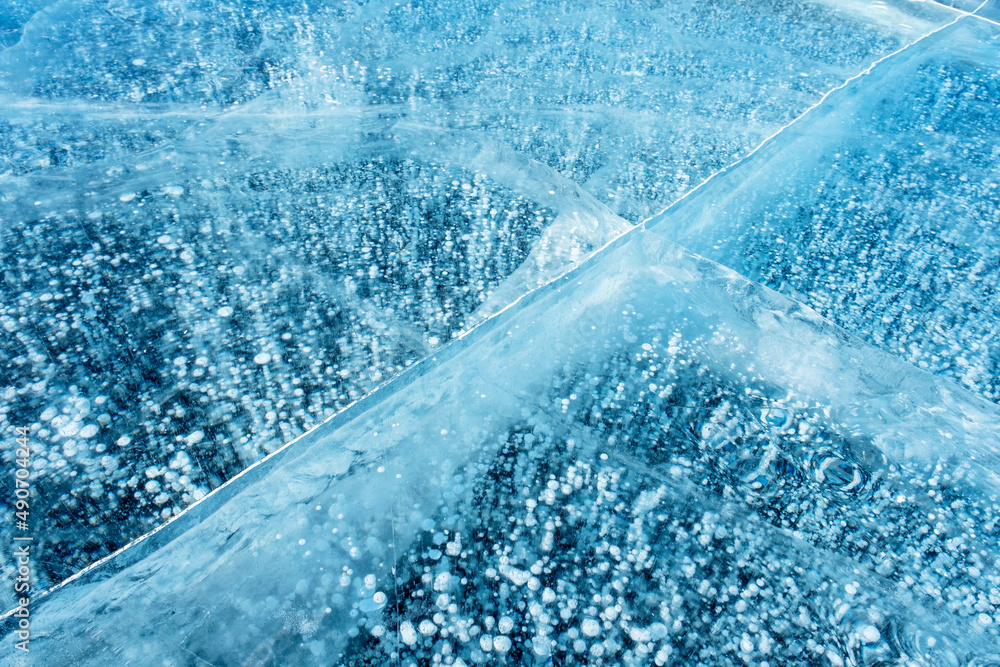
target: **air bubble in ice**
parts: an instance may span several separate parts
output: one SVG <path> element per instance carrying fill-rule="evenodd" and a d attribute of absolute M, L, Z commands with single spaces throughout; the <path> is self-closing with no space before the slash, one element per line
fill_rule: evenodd
<path fill-rule="evenodd" d="M 858 636 L 864 643 L 871 644 L 879 642 L 881 638 L 881 633 L 874 625 L 867 625 L 860 628 L 858 632 Z"/>
<path fill-rule="evenodd" d="M 760 417 L 763 422 L 769 426 L 781 429 L 787 428 L 791 423 L 792 416 L 790 412 L 786 410 L 778 408 L 767 408 L 761 411 Z"/>
<path fill-rule="evenodd" d="M 652 639 L 652 635 L 648 629 L 634 626 L 629 631 L 629 636 L 633 642 L 640 643 L 644 643 L 648 642 Z"/>
<path fill-rule="evenodd" d="M 867 479 L 867 475 L 857 466 L 850 462 L 834 457 L 827 457 L 817 467 L 815 475 L 817 481 L 839 486 L 846 491 L 851 491 L 863 487 Z"/>
<path fill-rule="evenodd" d="M 68 421 L 58 428 L 59 435 L 63 437 L 68 438 L 77 435 L 81 429 L 80 421 L 72 420 Z"/>
<path fill-rule="evenodd" d="M 444 591 L 448 588 L 451 578 L 450 572 L 441 572 L 435 577 L 433 585 L 434 590 L 439 591 Z"/>
<path fill-rule="evenodd" d="M 370 597 L 363 598 L 358 604 L 358 609 L 367 614 L 377 611 L 385 606 L 385 593 L 379 591 Z"/>
<path fill-rule="evenodd" d="M 417 634 L 411 622 L 405 621 L 399 625 L 399 632 L 401 640 L 407 645 L 412 645 L 416 643 L 417 639 Z"/>

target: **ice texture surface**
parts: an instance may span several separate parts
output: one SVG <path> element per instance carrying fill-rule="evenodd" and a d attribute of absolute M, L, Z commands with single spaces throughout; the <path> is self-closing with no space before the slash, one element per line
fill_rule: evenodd
<path fill-rule="evenodd" d="M 747 659 L 785 664 L 874 664 L 907 656 L 927 664 L 983 664 L 997 644 L 998 407 L 854 339 L 801 305 L 669 243 L 656 231 L 634 232 L 599 259 L 525 299 L 210 496 L 166 527 L 40 600 L 33 649 L 67 664 L 201 660 L 218 664 L 431 664 L 435 655 L 458 663 L 568 664 L 740 664 Z"/>
<path fill-rule="evenodd" d="M 988 665 L 998 660 L 998 523 L 997 168 L 1000 30 L 994 2 L 500 2 L 123 2 L 22 2 L 0 18 L 0 432 L 31 428 L 35 591 L 56 584 L 140 536 L 144 538 L 33 602 L 32 652 L 48 664 L 866 664 Z M 0 545 L 12 551 L 14 507 L 0 507 Z M 5 562 L 3 596 L 13 606 L 14 564 Z"/>
<path fill-rule="evenodd" d="M 978 15 L 996 23 L 1000 23 L 1000 4 L 995 0 L 990 0 L 983 5 L 976 13 Z"/>
<path fill-rule="evenodd" d="M 0 396 L 3 433 L 28 425 L 35 445 L 35 516 L 46 527 L 40 547 L 54 557 L 38 563 L 39 586 L 54 584 L 163 522 L 268 453 L 317 424 L 476 322 L 563 271 L 741 155 L 815 103 L 834 85 L 957 15 L 932 3 L 837 4 L 805 2 L 543 3 L 475 2 L 443 7 L 431 3 L 135 2 L 95 1 L 18 4 L 7 16 L 0 67 L 0 262 L 3 295 Z M 0 544 L 10 545 L 11 523 L 3 515 Z"/>
<path fill-rule="evenodd" d="M 654 220 L 685 246 L 806 303 L 831 320 L 923 368 L 948 376 L 994 402 L 1000 400 L 1000 150 L 1000 26 L 966 19 L 932 37 L 832 97 L 825 111 L 804 120 L 748 161 Z"/>

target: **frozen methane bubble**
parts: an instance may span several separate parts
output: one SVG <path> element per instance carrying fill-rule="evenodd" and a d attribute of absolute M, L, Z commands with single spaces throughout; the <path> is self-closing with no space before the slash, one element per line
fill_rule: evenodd
<path fill-rule="evenodd" d="M 400 637 L 404 644 L 408 645 L 412 645 L 416 643 L 418 638 L 418 635 L 411 622 L 405 621 L 400 624 L 399 629 Z"/>
<path fill-rule="evenodd" d="M 879 642 L 881 638 L 881 634 L 877 627 L 870 625 L 866 625 L 859 629 L 858 634 L 861 640 L 867 644 L 873 644 Z"/>

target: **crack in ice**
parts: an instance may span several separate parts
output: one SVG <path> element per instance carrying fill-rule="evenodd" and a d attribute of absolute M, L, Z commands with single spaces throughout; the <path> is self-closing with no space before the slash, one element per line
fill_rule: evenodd
<path fill-rule="evenodd" d="M 721 168 L 667 206 L 659 213 L 648 218 L 636 227 L 644 226 L 650 221 L 664 215 L 670 210 L 721 175 L 734 169 L 751 158 L 787 130 L 798 123 L 816 109 L 823 105 L 831 95 L 869 74 L 879 65 L 903 53 L 924 40 L 954 25 L 967 16 L 975 16 L 971 13 L 962 12 L 962 14 L 950 22 L 940 26 L 898 49 L 876 60 L 859 72 L 823 94 L 818 101 L 813 104 L 792 120 L 764 139 L 753 149 L 730 164 Z M 985 0 L 973 11 L 979 11 L 990 0 Z M 984 17 L 976 16 L 993 23 Z"/>
<path fill-rule="evenodd" d="M 948 10 L 956 12 L 962 15 L 962 17 L 972 17 L 997 26 L 1000 27 L 1000 22 L 987 18 L 976 13 L 981 11 L 986 4 L 990 1 L 986 0 L 979 5 L 976 9 L 971 12 L 947 5 L 942 3 L 937 0 L 928 0 L 933 4 Z"/>
<path fill-rule="evenodd" d="M 754 148 L 728 165 L 717 170 L 656 214 L 620 234 L 593 252 L 580 263 L 568 269 L 544 284 L 519 296 L 506 306 L 473 327 L 459 334 L 455 339 L 461 339 L 520 303 L 524 299 L 595 261 L 637 229 L 645 227 L 648 222 L 663 215 L 721 175 L 740 166 L 789 129 L 797 124 L 816 109 L 826 104 L 831 95 L 869 74 L 879 65 L 905 52 L 917 44 L 970 16 L 1000 27 L 999 22 L 974 14 L 987 5 L 985 0 L 972 13 L 948 6 L 959 15 L 955 19 L 928 32 L 893 52 L 879 58 L 860 71 L 826 92 L 814 103 L 793 119 L 765 138 Z M 231 488 L 233 483 L 285 451 L 301 439 L 313 433 L 332 420 L 355 408 L 359 401 L 354 401 L 312 428 L 248 467 L 220 486 L 193 503 L 165 523 L 134 540 L 117 551 L 97 561 L 54 586 L 41 595 L 46 595 L 73 582 L 152 536 L 184 516 L 223 489 Z M 384 382 L 364 397 L 365 401 L 378 400 L 372 398 L 378 391 L 409 374 L 405 371 Z M 434 356 L 428 355 L 415 363 L 408 369 L 411 373 L 424 364 L 436 361 Z M 240 107 L 235 113 L 256 115 Z M 13 609 L 0 617 L 4 619 L 13 613 Z M 946 6 L 932 0 L 937 5 Z M 395 555 L 395 537 L 393 546 Z"/>

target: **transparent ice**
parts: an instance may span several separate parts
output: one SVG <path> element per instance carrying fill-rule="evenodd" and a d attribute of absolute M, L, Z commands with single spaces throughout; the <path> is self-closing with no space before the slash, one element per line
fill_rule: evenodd
<path fill-rule="evenodd" d="M 0 430 L 31 426 L 36 590 L 57 586 L 33 598 L 31 664 L 1000 665 L 998 305 L 1000 36 L 996 2 L 516 3 L 91 2 L 25 2 L 0 18 L 0 248 L 2 267 Z M 2 508 L 0 531 L 6 554 L 13 550 L 13 507 Z M 3 599 L 13 607 L 14 566 L 5 560 Z M 0 651 L 21 660 L 9 634 Z"/>

